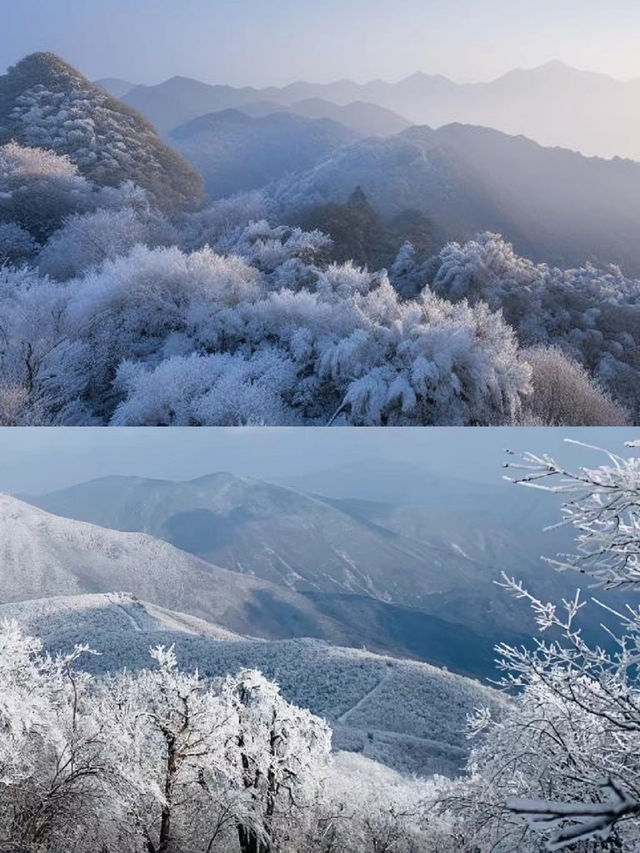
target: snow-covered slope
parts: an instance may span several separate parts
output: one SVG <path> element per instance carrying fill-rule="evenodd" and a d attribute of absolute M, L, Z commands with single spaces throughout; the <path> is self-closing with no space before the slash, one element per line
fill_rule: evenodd
<path fill-rule="evenodd" d="M 0 618 L 15 618 L 30 632 L 42 637 L 49 651 L 69 650 L 77 643 L 87 643 L 101 655 L 84 657 L 84 667 L 97 674 L 150 665 L 149 646 L 173 644 L 181 666 L 214 677 L 232 673 L 246 666 L 257 667 L 280 684 L 286 698 L 328 719 L 334 731 L 334 747 L 361 753 L 397 769 L 413 772 L 456 774 L 467 753 L 468 743 L 464 736 L 465 716 L 479 705 L 501 706 L 503 698 L 472 680 L 421 663 L 376 655 L 368 651 L 334 646 L 316 640 L 261 641 L 234 636 L 219 627 L 120 594 L 67 597 L 0 605 Z"/>
<path fill-rule="evenodd" d="M 125 591 L 161 606 L 175 608 L 220 624 L 231 630 L 255 636 L 286 637 L 304 635 L 336 638 L 344 636 L 336 624 L 318 614 L 312 603 L 302 596 L 264 581 L 220 568 L 179 550 L 169 544 L 142 533 L 124 533 L 58 517 L 8 496 L 0 494 L 0 601 L 9 601 L 82 593 Z"/>
<path fill-rule="evenodd" d="M 99 479 L 29 500 L 61 515 L 88 520 L 116 529 L 146 531 L 246 578 L 261 577 L 293 595 L 302 592 L 310 607 L 331 621 L 332 632 L 323 634 L 303 619 L 294 635 L 325 636 L 336 642 L 419 659 L 483 678 L 494 674 L 494 644 L 503 641 L 521 644 L 536 631 L 529 608 L 496 586 L 502 571 L 522 579 L 530 590 L 547 601 L 574 595 L 577 579 L 571 574 L 558 574 L 542 564 L 540 558 L 572 550 L 572 530 L 563 527 L 543 534 L 543 528 L 559 520 L 559 506 L 550 497 L 499 482 L 491 486 L 435 475 L 419 465 L 358 463 L 307 478 L 308 487 L 339 495 L 372 495 L 379 500 L 322 497 L 299 491 L 305 480 L 294 480 L 298 489 L 221 473 L 181 482 L 122 477 Z M 600 615 L 587 610 L 582 620 L 584 631 L 598 631 Z M 167 605 L 199 613 L 191 607 L 171 602 Z M 624 606 L 624 597 L 615 595 L 615 606 Z M 335 626 L 341 625 L 342 639 L 336 640 Z M 415 505 L 399 504 L 405 494 Z M 379 501 L 386 492 L 390 502 Z"/>
<path fill-rule="evenodd" d="M 178 127 L 169 136 L 171 143 L 204 175 L 206 188 L 211 197 L 219 198 L 243 191 L 262 187 L 293 172 L 306 170 L 316 165 L 344 145 L 360 137 L 358 132 L 330 118 L 304 116 L 286 112 L 279 112 L 259 117 L 252 117 L 237 110 L 225 110 L 205 115 Z"/>
<path fill-rule="evenodd" d="M 430 217 L 437 241 L 464 240 L 486 230 L 503 234 L 524 256 L 566 267 L 592 259 L 600 265 L 620 263 L 629 275 L 640 272 L 640 258 L 636 237 L 639 212 L 640 163 L 631 160 L 590 158 L 569 150 L 543 147 L 522 136 L 512 136 L 481 126 L 452 124 L 436 129 L 415 126 L 387 139 L 369 138 L 344 147 L 306 173 L 282 179 L 274 194 L 286 216 L 329 201 L 345 202 L 357 186 L 361 187 L 371 205 L 386 218 L 412 208 Z M 603 217 L 611 226 L 602 230 Z"/>
<path fill-rule="evenodd" d="M 471 580 L 480 572 L 478 564 L 461 556 L 455 549 L 438 541 L 435 546 L 406 537 L 351 515 L 321 498 L 259 480 L 219 472 L 184 483 L 127 477 L 105 478 L 30 500 L 55 513 L 117 529 L 146 531 L 225 568 L 244 573 L 249 573 L 298 591 L 362 594 L 415 607 L 423 606 L 429 597 Z"/>

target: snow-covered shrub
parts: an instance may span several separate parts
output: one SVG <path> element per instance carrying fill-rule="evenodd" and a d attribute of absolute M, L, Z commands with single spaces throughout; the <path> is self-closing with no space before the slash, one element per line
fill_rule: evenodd
<path fill-rule="evenodd" d="M 4 364 L 20 374 L 34 400 L 45 407 L 48 422 L 211 424 L 221 423 L 478 424 L 512 422 L 529 390 L 529 366 L 520 359 L 513 335 L 501 318 L 484 307 L 449 303 L 426 291 L 416 300 L 401 302 L 384 274 L 372 274 L 347 264 L 323 269 L 294 256 L 270 273 L 237 256 L 221 256 L 208 248 L 188 255 L 175 248 L 136 247 L 128 254 L 89 269 L 85 275 L 61 285 L 27 272 L 4 271 L 0 295 L 5 333 Z M 317 239 L 294 233 L 266 249 L 267 256 L 312 251 Z M 259 247 L 247 236 L 248 253 L 259 266 L 266 266 L 263 241 Z M 264 233 L 261 223 L 249 235 Z M 109 219 L 99 215 L 90 225 Z"/>
<path fill-rule="evenodd" d="M 257 190 L 246 193 L 240 193 L 231 197 L 217 200 L 203 210 L 183 215 L 180 220 L 180 247 L 187 251 L 194 251 L 208 246 L 218 248 L 228 241 L 234 242 L 250 224 L 268 218 L 270 204 L 263 193 Z"/>
<path fill-rule="evenodd" d="M 63 226 L 50 237 L 38 258 L 39 271 L 61 280 L 67 280 L 80 275 L 92 267 L 97 267 L 106 260 L 114 260 L 120 256 L 128 254 L 137 243 L 152 247 L 162 245 L 174 245 L 177 241 L 177 232 L 164 217 L 147 209 L 137 210 L 129 205 L 118 209 L 103 208 L 91 213 L 73 215 L 66 220 Z"/>
<path fill-rule="evenodd" d="M 622 426 L 629 423 L 629 417 L 625 409 L 597 385 L 583 366 L 556 347 L 533 347 L 522 351 L 522 356 L 531 366 L 533 392 L 526 402 L 524 419 L 532 418 L 543 425 L 552 426 L 566 425 L 587 426 Z"/>
<path fill-rule="evenodd" d="M 85 279 L 69 314 L 77 318 L 99 316 L 100 320 L 83 335 L 92 354 L 91 381 L 107 395 L 115 371 L 119 371 L 117 387 L 125 397 L 112 417 L 112 423 L 326 423 L 332 419 L 353 424 L 416 423 L 492 423 L 508 421 L 519 411 L 522 396 L 528 392 L 529 368 L 520 361 L 512 334 L 499 317 L 482 306 L 451 305 L 427 292 L 414 302 L 401 303 L 385 276 L 373 276 L 347 265 L 318 272 L 312 289 L 274 290 L 269 280 L 238 258 L 224 258 L 206 250 L 186 256 L 174 249 L 151 251 L 139 248 L 129 257 L 107 265 Z M 237 412 L 219 422 L 222 412 Z"/>
<path fill-rule="evenodd" d="M 13 142 L 0 147 L 0 220 L 13 223 L 29 233 L 33 239 L 42 242 L 54 231 L 69 214 L 94 209 L 97 202 L 92 184 L 80 175 L 77 168 L 65 157 L 36 148 L 25 148 Z"/>
<path fill-rule="evenodd" d="M 145 192 L 130 182 L 124 182 L 120 187 L 100 187 L 81 176 L 76 165 L 66 157 L 43 149 L 22 147 L 14 142 L 0 147 L 0 228 L 5 229 L 0 245 L 0 260 L 5 250 L 4 239 L 11 246 L 17 242 L 21 251 L 28 250 L 28 254 L 33 254 L 37 244 L 42 244 L 66 222 L 67 218 L 103 210 L 106 217 L 111 212 L 132 208 L 142 215 L 145 211 L 160 221 L 159 215 L 150 213 Z M 118 230 L 117 219 L 110 223 L 105 222 L 104 230 Z M 58 249 L 62 255 L 70 249 L 69 244 L 63 241 Z M 104 238 L 109 242 L 111 238 L 106 234 Z M 49 257 L 57 251 L 52 248 Z M 176 236 L 171 233 L 171 239 L 175 241 Z"/>
<path fill-rule="evenodd" d="M 38 244 L 30 233 L 26 230 L 13 222 L 0 222 L 0 266 L 6 263 L 17 264 L 23 263 L 36 254 Z"/>
<path fill-rule="evenodd" d="M 603 271 L 590 265 L 575 269 L 563 270 L 520 257 L 500 235 L 485 234 L 465 244 L 450 243 L 440 252 L 432 286 L 436 293 L 449 300 L 465 299 L 474 304 L 482 299 L 493 310 L 502 310 L 506 322 L 514 328 L 522 346 L 543 345 L 557 346 L 586 367 L 614 396 L 635 413 L 640 410 L 640 281 L 628 279 L 615 266 Z"/>

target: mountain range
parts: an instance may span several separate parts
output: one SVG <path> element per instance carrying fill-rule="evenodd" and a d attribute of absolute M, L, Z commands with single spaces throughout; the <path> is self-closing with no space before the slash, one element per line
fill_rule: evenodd
<path fill-rule="evenodd" d="M 330 118 L 307 118 L 288 112 L 278 112 L 259 117 L 251 117 L 237 110 L 229 109 L 192 120 L 172 131 L 168 138 L 172 145 L 203 174 L 207 191 L 212 198 L 219 198 L 243 191 L 262 187 L 293 172 L 303 172 L 323 161 L 341 147 L 349 144 L 361 136 L 358 132 Z"/>
<path fill-rule="evenodd" d="M 147 665 L 150 645 L 174 645 L 181 665 L 213 678 L 252 665 L 280 683 L 285 697 L 327 718 L 334 730 L 334 748 L 356 751 L 404 772 L 457 774 L 469 751 L 463 733 L 465 716 L 477 706 L 507 701 L 477 680 L 495 677 L 494 648 L 499 641 L 524 644 L 535 629 L 523 603 L 515 601 L 494 585 L 502 570 L 523 579 L 530 589 L 553 600 L 574 593 L 576 580 L 539 565 L 539 555 L 568 547 L 570 531 L 551 530 L 546 548 L 541 548 L 540 527 L 556 519 L 557 504 L 538 493 L 504 484 L 495 486 L 428 473 L 423 467 L 384 462 L 376 472 L 366 460 L 305 476 L 303 484 L 326 494 L 222 472 L 183 482 L 113 475 L 24 500 L 0 494 L 0 618 L 14 619 L 41 638 L 52 653 L 86 642 L 101 655 L 87 657 L 83 665 L 96 675 Z M 580 622 L 586 638 L 594 633 L 603 615 L 594 611 Z M 620 609 L 625 599 L 610 596 L 607 603 Z"/>
<path fill-rule="evenodd" d="M 598 265 L 619 264 L 630 275 L 640 275 L 640 256 L 637 239 L 640 216 L 640 164 L 630 160 L 590 158 L 559 148 L 545 148 L 523 136 L 509 136 L 496 130 L 454 123 L 436 130 L 426 127 L 413 127 L 389 139 L 368 138 L 342 148 L 306 173 L 292 175 L 282 180 L 273 194 L 284 212 L 299 211 L 331 201 L 345 202 L 356 186 L 360 186 L 372 206 L 387 218 L 411 208 L 429 216 L 440 242 L 467 239 L 484 230 L 503 234 L 524 256 L 566 267 L 590 261 Z"/>
<path fill-rule="evenodd" d="M 372 207 L 388 224 L 400 217 L 417 216 L 427 223 L 429 254 L 450 240 L 466 240 L 485 230 L 502 233 L 523 256 L 561 266 L 618 264 L 627 275 L 640 275 L 640 247 L 637 238 L 640 215 L 640 164 L 630 160 L 586 157 L 566 149 L 545 147 L 523 136 L 512 136 L 491 128 L 455 123 L 439 127 L 403 126 L 405 112 L 392 110 L 380 93 L 401 92 L 403 98 L 443 97 L 457 87 L 444 79 L 418 75 L 395 85 L 379 83 L 357 86 L 346 81 L 319 88 L 301 83 L 279 90 L 237 89 L 175 78 L 157 87 L 135 87 L 126 92 L 122 104 L 55 56 L 35 54 L 23 60 L 0 79 L 0 143 L 9 138 L 68 154 L 85 174 L 105 184 L 131 180 L 148 189 L 166 211 L 197 206 L 201 201 L 201 169 L 211 195 L 219 196 L 253 188 L 264 188 L 272 218 L 292 224 L 335 222 L 337 230 L 351 220 L 334 204 L 345 205 L 359 186 Z M 571 121 L 587 102 L 591 113 L 597 114 L 596 101 L 585 93 L 590 85 L 606 86 L 601 78 L 554 65 L 528 72 L 518 72 L 472 91 L 514 92 L 519 87 L 562 99 L 568 80 L 573 100 L 562 108 Z M 184 157 L 166 145 L 132 105 L 157 122 Z M 167 99 L 180 110 L 170 121 L 146 102 L 165 104 Z M 631 99 L 637 86 L 610 81 L 609 88 L 622 87 Z M 102 85 L 122 93 L 128 84 L 102 80 Z M 631 138 L 618 127 L 617 139 Z M 378 136 L 368 134 L 380 123 Z M 368 97 L 378 92 L 379 104 Z"/>
<path fill-rule="evenodd" d="M 229 630 L 254 636 L 287 637 L 302 634 L 336 639 L 347 636 L 335 622 L 322 616 L 304 596 L 254 577 L 220 568 L 177 549 L 165 542 L 143 533 L 124 533 L 58 517 L 6 495 L 0 495 L 0 600 L 5 602 L 49 596 L 104 592 L 125 591 L 159 605 L 181 610 L 200 618 L 219 623 Z"/>
<path fill-rule="evenodd" d="M 640 80 L 620 81 L 602 74 L 579 70 L 557 61 L 532 69 L 516 69 L 490 82 L 458 84 L 441 75 L 417 73 L 396 83 L 378 80 L 359 85 L 347 79 L 327 84 L 299 82 L 280 88 L 235 87 L 208 84 L 185 77 L 174 77 L 155 86 L 133 86 L 123 96 L 121 83 L 102 82 L 116 94 L 145 115 L 164 133 L 190 120 L 211 112 L 263 102 L 290 107 L 310 99 L 320 99 L 342 107 L 360 102 L 390 111 L 402 120 L 415 124 L 436 127 L 456 122 L 487 126 L 512 134 L 522 134 L 546 146 L 561 146 L 591 156 L 640 158 L 640 123 L 637 118 L 640 95 Z"/>
<path fill-rule="evenodd" d="M 514 499 L 510 485 L 485 486 L 460 480 L 441 485 L 442 478 L 428 475 L 419 495 L 419 471 L 404 478 L 406 491 L 417 503 L 394 502 L 392 488 L 387 502 L 357 498 L 331 498 L 260 480 L 220 473 L 180 482 L 127 477 L 102 478 L 28 500 L 52 513 L 120 531 L 142 531 L 194 555 L 198 559 L 288 594 L 287 604 L 305 624 L 306 635 L 421 659 L 483 678 L 493 672 L 493 645 L 502 638 L 523 643 L 535 627 L 524 606 L 496 587 L 502 572 L 521 578 L 534 593 L 551 600 L 575 592 L 576 578 L 556 573 L 540 564 L 541 553 L 550 556 L 572 549 L 571 531 L 563 527 L 540 537 L 543 528 L 558 520 L 557 505 L 535 492 L 520 489 Z M 586 631 L 596 630 L 602 616 L 590 613 L 583 626 Z M 236 623 L 222 622 L 225 627 L 238 631 Z M 311 609 L 306 611 L 299 602 L 302 597 Z"/>

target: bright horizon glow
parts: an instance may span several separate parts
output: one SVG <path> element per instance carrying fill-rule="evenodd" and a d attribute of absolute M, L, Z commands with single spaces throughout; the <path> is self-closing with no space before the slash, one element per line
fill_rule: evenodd
<path fill-rule="evenodd" d="M 231 85 L 280 86 L 302 79 L 311 82 L 331 82 L 345 77 L 360 83 L 379 78 L 394 82 L 418 71 L 446 76 L 457 82 L 490 81 L 515 68 L 534 68 L 556 59 L 576 68 L 603 73 L 622 80 L 640 77 L 640 64 L 635 37 L 640 27 L 640 5 L 632 0 L 566 0 L 560 5 L 550 0 L 435 0 L 325 0 L 320 4 L 305 0 L 188 0 L 63 0 L 7 0 L 0 37 L 0 70 L 37 50 L 55 51 L 90 78 L 119 77 L 134 83 L 155 84 L 175 75 Z"/>

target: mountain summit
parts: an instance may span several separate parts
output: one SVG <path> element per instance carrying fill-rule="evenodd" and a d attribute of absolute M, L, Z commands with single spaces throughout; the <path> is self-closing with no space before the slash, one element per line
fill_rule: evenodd
<path fill-rule="evenodd" d="M 129 180 L 149 191 L 158 207 L 168 211 L 196 207 L 202 199 L 202 183 L 199 174 L 175 152 L 160 140 L 151 124 L 134 110 L 89 81 L 76 70 L 54 54 L 34 53 L 10 68 L 7 74 L 0 77 L 0 144 L 13 140 L 23 145 L 48 149 L 69 157 L 83 175 L 100 185 L 115 186 Z"/>

